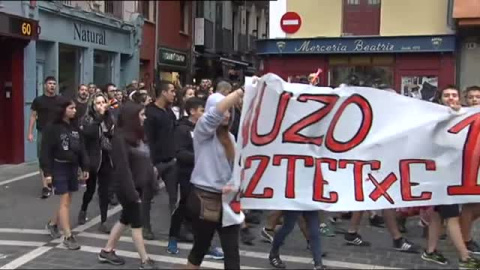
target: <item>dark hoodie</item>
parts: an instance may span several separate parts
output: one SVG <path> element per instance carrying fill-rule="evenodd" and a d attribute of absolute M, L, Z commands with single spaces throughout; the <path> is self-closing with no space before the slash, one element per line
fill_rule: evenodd
<path fill-rule="evenodd" d="M 127 102 L 120 108 L 117 128 L 112 140 L 112 158 L 114 166 L 113 177 L 116 181 L 115 188 L 118 199 L 122 205 L 139 201 L 143 193 L 150 191 L 153 186 L 154 180 L 154 170 L 151 162 L 149 149 L 142 139 L 143 137 L 143 128 L 139 123 L 139 112 L 143 109 L 142 105 L 131 102 Z"/>
<path fill-rule="evenodd" d="M 77 127 L 73 123 L 69 123 L 62 121 L 57 121 L 50 124 L 45 128 L 42 140 L 42 148 L 40 160 L 40 167 L 43 171 L 45 177 L 52 176 L 52 173 L 55 159 L 56 161 L 71 163 L 81 167 L 82 171 L 88 171 L 88 158 L 84 146 L 83 137 Z"/>
<path fill-rule="evenodd" d="M 177 168 L 177 175 L 179 182 L 182 181 L 189 182 L 194 166 L 194 159 L 193 136 L 193 131 L 196 125 L 187 118 L 189 117 L 184 117 L 179 120 L 177 126 L 175 130 L 175 155 L 177 160 L 176 164 Z"/>
<path fill-rule="evenodd" d="M 102 160 L 112 163 L 110 155 L 111 147 L 111 140 L 113 136 L 114 125 L 112 117 L 108 109 L 103 116 L 96 112 L 94 108 L 94 101 L 99 96 L 103 96 L 107 102 L 107 97 L 101 93 L 95 93 L 90 99 L 88 105 L 86 115 L 80 120 L 80 128 L 85 138 L 85 145 L 90 161 L 90 170 L 97 172 L 101 166 Z"/>

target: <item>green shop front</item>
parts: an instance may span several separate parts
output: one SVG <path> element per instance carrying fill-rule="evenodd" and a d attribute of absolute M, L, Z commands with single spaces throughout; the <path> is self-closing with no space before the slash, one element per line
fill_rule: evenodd
<path fill-rule="evenodd" d="M 183 51 L 177 50 L 165 47 L 159 47 L 158 54 L 158 64 L 159 80 L 165 80 L 170 81 L 176 85 L 179 83 L 184 86 L 187 81 L 190 74 L 188 74 L 188 51 Z"/>

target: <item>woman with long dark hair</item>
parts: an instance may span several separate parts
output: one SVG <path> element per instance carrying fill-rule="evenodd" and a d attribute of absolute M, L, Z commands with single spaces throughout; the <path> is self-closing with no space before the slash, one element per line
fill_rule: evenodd
<path fill-rule="evenodd" d="M 194 129 L 193 140 L 195 156 L 195 163 L 191 178 L 192 188 L 187 204 L 191 216 L 194 236 L 194 245 L 188 257 L 187 269 L 199 269 L 204 257 L 209 250 L 215 231 L 219 234 L 224 254 L 224 263 L 225 269 L 240 269 L 239 244 L 239 238 L 240 224 L 222 227 L 222 194 L 230 193 L 233 187 L 229 183 L 232 173 L 235 154 L 234 137 L 229 131 L 230 111 L 237 102 L 243 98 L 243 90 L 239 89 L 226 96 L 217 93 L 210 96 L 207 101 L 204 114 L 198 121 Z"/>
<path fill-rule="evenodd" d="M 111 156 L 112 147 L 111 143 L 114 127 L 113 118 L 108 109 L 108 98 L 102 93 L 96 93 L 90 98 L 86 114 L 81 120 L 80 127 L 85 138 L 85 145 L 90 161 L 89 179 L 87 182 L 87 188 L 84 194 L 81 209 L 78 216 L 78 224 L 85 224 L 87 215 L 87 208 L 93 197 L 98 181 L 98 191 L 101 220 L 99 231 L 109 234 L 109 230 L 106 226 L 107 215 L 109 200 L 109 190 L 111 183 L 111 177 L 113 166 Z"/>
<path fill-rule="evenodd" d="M 64 239 L 63 243 L 69 250 L 79 250 L 80 246 L 71 232 L 70 219 L 70 208 L 73 192 L 78 191 L 79 184 L 78 177 L 78 168 L 80 167 L 83 172 L 82 178 L 87 179 L 89 175 L 88 170 L 88 158 L 84 146 L 82 137 L 77 127 L 73 122 L 76 112 L 76 107 L 74 101 L 63 97 L 59 97 L 54 121 L 46 128 L 42 141 L 42 151 L 40 159 L 40 165 L 46 179 L 49 184 L 53 183 L 53 188 L 54 194 L 60 196 L 60 206 L 55 212 L 54 217 L 47 223 L 47 228 L 52 238 L 60 238 L 61 235 L 58 229 L 58 222 L 61 225 L 64 233 Z"/>
<path fill-rule="evenodd" d="M 178 120 L 184 117 L 188 117 L 188 115 L 186 111 L 185 110 L 185 102 L 190 98 L 195 97 L 195 91 L 193 88 L 189 87 L 184 87 L 178 91 L 178 95 L 177 93 L 176 98 L 173 108 L 172 106 L 172 111 L 173 111 L 177 119 Z"/>
<path fill-rule="evenodd" d="M 141 259 L 141 264 L 140 269 L 157 269 L 155 263 L 149 258 L 145 248 L 142 232 L 142 216 L 141 199 L 144 192 L 153 186 L 153 176 L 154 170 L 150 158 L 150 153 L 148 147 L 144 142 L 144 132 L 143 123 L 146 118 L 144 106 L 131 102 L 127 102 L 120 111 L 115 133 L 112 140 L 113 177 L 116 181 L 115 189 L 117 197 L 123 209 L 120 219 L 114 226 L 111 231 L 109 239 L 104 249 L 103 248 L 97 258 L 102 262 L 107 262 L 116 265 L 121 265 L 126 262 L 115 254 L 116 245 L 126 226 L 130 225 L 132 232 L 132 238 Z"/>

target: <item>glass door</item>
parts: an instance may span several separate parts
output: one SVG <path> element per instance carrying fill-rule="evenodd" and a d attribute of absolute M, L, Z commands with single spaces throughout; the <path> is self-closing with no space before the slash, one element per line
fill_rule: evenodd
<path fill-rule="evenodd" d="M 59 47 L 59 67 L 58 72 L 59 76 L 58 81 L 58 89 L 60 94 L 67 97 L 74 97 L 76 93 L 76 90 L 79 84 L 80 64 L 80 52 L 78 48 L 71 46 L 60 44 Z"/>

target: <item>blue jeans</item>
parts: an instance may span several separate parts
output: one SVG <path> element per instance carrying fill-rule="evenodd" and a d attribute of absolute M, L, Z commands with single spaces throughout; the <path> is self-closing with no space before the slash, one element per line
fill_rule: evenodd
<path fill-rule="evenodd" d="M 309 238 L 310 247 L 314 261 L 315 265 L 322 265 L 321 248 L 320 242 L 319 223 L 319 218 L 318 211 L 283 211 L 284 218 L 283 225 L 277 233 L 275 234 L 270 254 L 275 256 L 279 254 L 279 250 L 287 236 L 291 233 L 299 216 L 303 214 L 303 215 L 306 220 L 307 227 L 309 232 Z"/>

